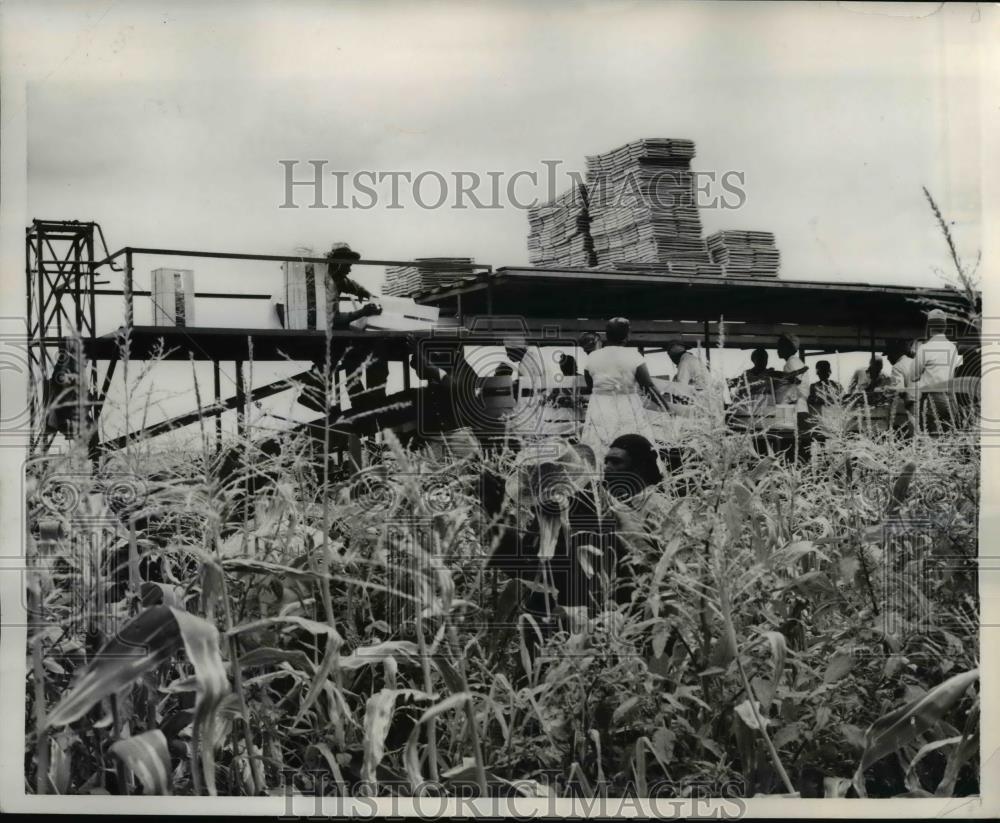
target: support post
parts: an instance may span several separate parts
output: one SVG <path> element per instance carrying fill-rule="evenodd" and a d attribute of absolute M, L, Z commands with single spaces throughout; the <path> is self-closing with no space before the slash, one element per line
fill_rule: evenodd
<path fill-rule="evenodd" d="M 245 407 L 246 399 L 244 380 L 243 363 L 242 359 L 235 362 L 236 379 L 237 417 L 237 430 L 239 438 L 242 440 L 245 435 L 246 421 Z"/>
<path fill-rule="evenodd" d="M 131 332 L 134 324 L 133 270 L 133 257 L 131 249 L 127 249 L 125 256 L 124 287 L 125 313 L 125 326 L 127 334 Z"/>
<path fill-rule="evenodd" d="M 237 420 L 237 426 L 239 442 L 239 447 L 244 455 L 248 455 L 250 446 L 249 442 L 246 442 L 246 416 L 245 412 L 246 396 L 242 359 L 235 362 L 236 374 Z M 249 518 L 249 472 L 245 464 L 244 469 L 244 494 L 242 502 L 242 516 L 245 524 Z"/>
<path fill-rule="evenodd" d="M 221 385 L 220 364 L 218 360 L 213 360 L 213 377 L 214 399 L 217 407 L 221 406 Z M 217 452 L 221 451 L 222 443 L 222 411 L 218 410 L 215 415 L 216 445 Z"/>

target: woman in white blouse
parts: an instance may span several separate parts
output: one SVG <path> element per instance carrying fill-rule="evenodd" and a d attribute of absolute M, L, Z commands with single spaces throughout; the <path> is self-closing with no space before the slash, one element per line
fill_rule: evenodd
<path fill-rule="evenodd" d="M 603 459 L 612 441 L 623 434 L 640 434 L 652 443 L 654 436 L 643 406 L 642 392 L 648 392 L 666 413 L 668 408 L 656 389 L 642 355 L 634 349 L 626 346 L 629 334 L 629 321 L 624 318 L 614 318 L 607 323 L 605 345 L 587 355 L 586 375 L 592 388 L 581 440 L 594 451 L 598 467 L 603 465 Z"/>

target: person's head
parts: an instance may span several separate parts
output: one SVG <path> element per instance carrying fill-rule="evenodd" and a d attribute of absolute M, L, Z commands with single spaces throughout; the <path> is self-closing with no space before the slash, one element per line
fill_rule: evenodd
<path fill-rule="evenodd" d="M 798 353 L 800 347 L 800 343 L 797 335 L 786 333 L 779 336 L 776 347 L 778 355 L 783 359 L 787 359 Z"/>
<path fill-rule="evenodd" d="M 758 347 L 752 351 L 750 358 L 755 368 L 759 370 L 762 370 L 767 368 L 769 357 L 767 350 L 761 347 Z"/>
<path fill-rule="evenodd" d="M 527 353 L 527 344 L 523 337 L 508 338 L 505 342 L 505 349 L 507 357 L 514 363 L 519 363 L 523 360 Z"/>
<path fill-rule="evenodd" d="M 888 341 L 885 350 L 884 355 L 891 365 L 895 365 L 898 361 L 906 352 L 908 347 L 904 341 L 899 339 L 893 339 Z"/>
<path fill-rule="evenodd" d="M 678 365 L 682 356 L 687 352 L 687 348 L 681 341 L 672 341 L 665 347 L 669 357 L 674 364 Z"/>
<path fill-rule="evenodd" d="M 610 445 L 604 459 L 604 479 L 609 491 L 616 497 L 625 498 L 637 493 L 648 486 L 662 481 L 662 476 L 657 465 L 657 455 L 650 442 L 643 436 L 636 434 L 628 434 L 617 437 Z"/>
<path fill-rule="evenodd" d="M 622 345 L 626 343 L 628 339 L 630 330 L 630 324 L 628 319 L 623 317 L 615 317 L 608 321 L 606 328 L 606 340 L 609 345 Z"/>
<path fill-rule="evenodd" d="M 600 348 L 600 339 L 598 335 L 592 332 L 586 332 L 581 335 L 578 342 L 584 353 L 589 354 Z"/>
<path fill-rule="evenodd" d="M 947 317 L 945 312 L 940 309 L 933 309 L 927 314 L 928 330 L 929 335 L 946 334 L 947 330 Z"/>
<path fill-rule="evenodd" d="M 825 360 L 821 360 L 816 362 L 816 373 L 820 380 L 825 381 L 830 378 L 832 371 L 829 361 Z"/>
<path fill-rule="evenodd" d="M 573 496 L 589 487 L 594 479 L 596 472 L 594 451 L 588 446 L 560 441 L 550 441 L 527 445 L 516 455 L 514 469 L 506 481 L 506 493 L 512 500 L 532 504 L 537 510 L 550 514 L 557 513 Z"/>
<path fill-rule="evenodd" d="M 878 357 L 872 357 L 868 367 L 868 372 L 871 378 L 874 379 L 878 378 L 881 374 L 883 369 L 883 360 Z"/>
<path fill-rule="evenodd" d="M 493 377 L 509 376 L 513 375 L 513 367 L 507 363 L 501 363 L 495 368 Z"/>
<path fill-rule="evenodd" d="M 325 255 L 329 261 L 329 269 L 330 273 L 336 276 L 345 276 L 351 272 L 351 264 L 361 258 L 360 254 L 350 248 L 349 244 L 341 242 L 334 242 L 329 252 Z"/>
<path fill-rule="evenodd" d="M 558 363 L 561 373 L 566 376 L 575 376 L 577 372 L 577 368 L 576 357 L 564 353 L 559 355 Z"/>

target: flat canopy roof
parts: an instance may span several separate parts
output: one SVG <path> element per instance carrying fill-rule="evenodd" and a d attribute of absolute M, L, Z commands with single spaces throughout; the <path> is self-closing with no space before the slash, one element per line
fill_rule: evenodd
<path fill-rule="evenodd" d="M 452 286 L 427 291 L 416 296 L 417 302 L 452 309 L 464 315 L 523 315 L 531 317 L 604 318 L 620 315 L 639 320 L 718 320 L 720 314 L 730 321 L 840 325 L 852 327 L 863 325 L 924 327 L 926 309 L 917 301 L 923 297 L 959 304 L 958 293 L 950 289 L 840 282 L 789 280 L 778 278 L 709 277 L 609 270 L 503 267 L 493 272 L 468 276 Z"/>

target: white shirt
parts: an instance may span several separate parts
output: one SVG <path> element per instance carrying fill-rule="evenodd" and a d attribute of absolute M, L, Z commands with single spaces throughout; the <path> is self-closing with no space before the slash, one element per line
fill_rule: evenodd
<path fill-rule="evenodd" d="M 943 334 L 936 334 L 917 346 L 913 367 L 913 378 L 920 389 L 938 388 L 942 390 L 947 389 L 947 384 L 952 379 L 958 358 L 957 346 Z"/>
<path fill-rule="evenodd" d="M 788 382 L 775 386 L 775 399 L 778 404 L 796 404 L 803 411 L 807 410 L 806 405 L 806 396 L 799 384 Z M 783 369 L 785 373 L 795 372 L 800 370 L 806 366 L 798 355 L 791 355 L 785 362 Z M 804 379 L 804 375 L 798 379 Z"/>
<path fill-rule="evenodd" d="M 690 385 L 699 389 L 704 389 L 707 384 L 707 371 L 704 363 L 692 352 L 686 351 L 681 357 L 677 367 L 677 373 L 674 380 L 681 385 Z"/>
<path fill-rule="evenodd" d="M 892 373 L 897 385 L 903 388 L 908 388 L 912 386 L 914 382 L 914 359 L 906 355 L 902 355 L 892 367 Z"/>
<path fill-rule="evenodd" d="M 593 392 L 601 394 L 630 394 L 639 390 L 635 374 L 638 367 L 644 363 L 644 357 L 635 349 L 623 346 L 609 345 L 590 353 L 587 358 L 586 371 L 591 375 L 593 382 Z"/>

